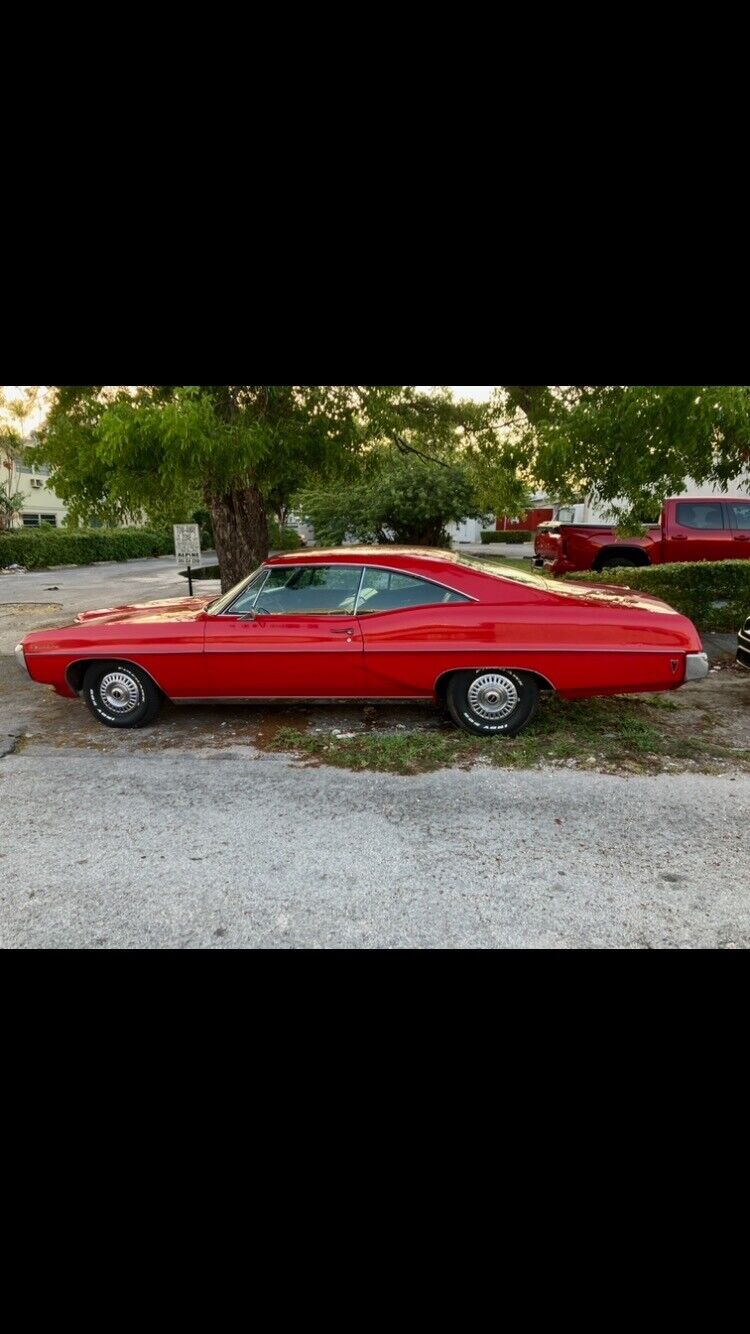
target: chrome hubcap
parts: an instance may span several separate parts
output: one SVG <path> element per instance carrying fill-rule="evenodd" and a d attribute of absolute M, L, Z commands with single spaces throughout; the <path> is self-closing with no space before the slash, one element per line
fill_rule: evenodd
<path fill-rule="evenodd" d="M 134 678 L 124 673 L 114 672 L 106 675 L 100 683 L 99 692 L 103 703 L 114 712 L 124 714 L 136 708 L 140 701 L 140 693 L 138 685 Z"/>
<path fill-rule="evenodd" d="M 518 691 L 512 679 L 497 673 L 487 673 L 476 678 L 469 687 L 468 702 L 471 709 L 476 715 L 486 721 L 497 722 L 507 718 L 517 706 L 519 699 Z"/>

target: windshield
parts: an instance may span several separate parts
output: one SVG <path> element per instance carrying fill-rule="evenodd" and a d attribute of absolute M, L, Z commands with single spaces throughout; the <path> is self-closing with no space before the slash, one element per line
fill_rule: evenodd
<path fill-rule="evenodd" d="M 239 582 L 206 608 L 207 614 L 213 616 L 219 614 L 227 608 L 251 582 L 265 573 L 265 566 L 261 566 L 251 574 Z"/>

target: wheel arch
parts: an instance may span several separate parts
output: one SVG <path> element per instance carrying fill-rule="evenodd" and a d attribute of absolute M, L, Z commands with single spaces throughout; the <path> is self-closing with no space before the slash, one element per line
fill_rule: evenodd
<path fill-rule="evenodd" d="M 612 557 L 625 556 L 635 560 L 637 566 L 647 566 L 651 564 L 648 553 L 641 548 L 623 545 L 609 546 L 602 549 L 597 556 L 592 568 L 595 572 L 599 572 L 603 569 L 616 564 Z"/>
<path fill-rule="evenodd" d="M 79 659 L 68 665 L 65 671 L 65 680 L 71 690 L 77 695 L 81 694 L 83 683 L 83 679 L 88 668 L 99 663 L 121 663 L 136 668 L 145 674 L 164 698 L 168 698 L 163 688 L 155 678 L 152 673 L 139 662 L 131 659 L 124 655 L 105 655 L 97 654 L 92 656 Z"/>
<path fill-rule="evenodd" d="M 486 664 L 475 667 L 458 667 L 449 669 L 442 673 L 436 680 L 433 693 L 435 703 L 439 706 L 444 707 L 446 703 L 448 684 L 452 676 L 468 671 L 478 672 L 483 670 L 490 671 L 509 671 L 522 672 L 530 676 L 534 677 L 540 690 L 556 691 L 554 684 L 543 674 L 536 669 L 515 664 L 503 666 L 497 663 L 490 666 Z"/>

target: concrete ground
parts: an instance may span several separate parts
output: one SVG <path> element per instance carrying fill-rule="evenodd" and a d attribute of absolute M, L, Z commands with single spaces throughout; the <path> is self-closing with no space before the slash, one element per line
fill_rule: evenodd
<path fill-rule="evenodd" d="M 156 727 L 124 734 L 98 726 L 78 701 L 65 701 L 26 679 L 11 656 L 14 643 L 31 627 L 68 622 L 74 610 L 184 593 L 186 585 L 169 560 L 158 560 L 0 577 L 0 739 L 7 752 L 0 760 L 0 948 L 744 948 L 750 944 L 750 776 L 686 774 L 624 777 L 559 768 L 546 770 L 452 769 L 406 777 L 344 771 L 266 754 L 260 745 L 280 726 L 295 722 L 294 709 L 166 708 Z M 362 725 L 358 705 L 306 710 L 306 724 L 329 729 Z M 428 708 L 396 705 L 380 723 L 409 729 L 440 726 Z"/>

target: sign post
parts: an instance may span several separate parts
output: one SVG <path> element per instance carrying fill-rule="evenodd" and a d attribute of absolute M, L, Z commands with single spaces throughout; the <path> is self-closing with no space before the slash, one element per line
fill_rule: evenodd
<path fill-rule="evenodd" d="M 175 553 L 177 564 L 187 566 L 189 595 L 193 596 L 192 575 L 192 569 L 200 567 L 201 563 L 200 533 L 198 524 L 177 524 L 173 526 Z"/>

